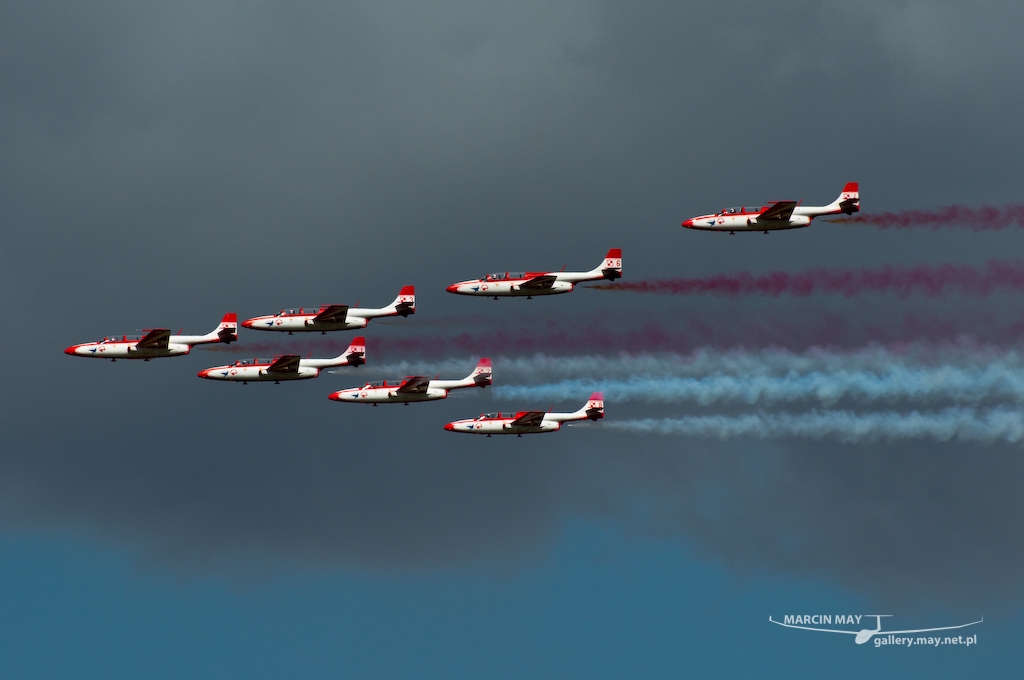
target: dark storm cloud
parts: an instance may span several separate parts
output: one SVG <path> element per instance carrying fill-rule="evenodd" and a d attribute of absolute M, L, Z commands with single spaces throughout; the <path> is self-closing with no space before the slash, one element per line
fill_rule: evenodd
<path fill-rule="evenodd" d="M 1011 490 L 1024 482 L 1014 449 L 954 446 L 692 445 L 578 429 L 534 441 L 461 438 L 440 430 L 444 421 L 485 410 L 473 397 L 413 408 L 353 410 L 324 398 L 347 377 L 278 386 L 209 385 L 193 377 L 216 353 L 138 365 L 76 361 L 59 354 L 66 344 L 155 325 L 205 332 L 226 310 L 248 315 L 323 302 L 386 304 L 403 283 L 417 284 L 420 311 L 400 326 L 372 323 L 366 337 L 398 351 L 417 328 L 440 339 L 467 332 L 517 352 L 514 339 L 533 336 L 532 353 L 558 332 L 567 346 L 594 327 L 628 345 L 657 323 L 688 342 L 852 346 L 874 339 L 911 340 L 933 332 L 1013 343 L 1014 300 L 870 304 L 768 301 L 733 309 L 714 301 L 681 307 L 583 292 L 526 306 L 446 296 L 444 285 L 485 271 L 540 267 L 591 268 L 609 246 L 624 247 L 627 278 L 944 261 L 977 264 L 1021 250 L 1020 234 L 884 233 L 831 224 L 765 237 L 680 233 L 680 219 L 735 203 L 772 198 L 832 199 L 845 181 L 861 181 L 865 210 L 1019 202 L 1022 96 L 1019 4 L 789 3 L 622 4 L 537 2 L 500 5 L 200 3 L 166 6 L 6 3 L 0 13 L 0 137 L 4 144 L 0 190 L 0 296 L 8 319 L 3 399 L 2 508 L 8 526 L 73 526 L 126 541 L 175 564 L 209 564 L 238 556 L 409 567 L 534 554 L 570 516 L 581 514 L 697 541 L 728 562 L 831 575 L 868 590 L 905 591 L 958 600 L 1019 592 L 1020 506 Z M 488 349 L 468 342 L 446 346 L 459 355 Z M 271 341 L 248 334 L 238 346 Z"/>

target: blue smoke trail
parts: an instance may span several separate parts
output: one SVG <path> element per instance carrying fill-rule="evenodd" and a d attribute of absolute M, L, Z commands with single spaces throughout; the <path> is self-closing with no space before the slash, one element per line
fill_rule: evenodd
<path fill-rule="evenodd" d="M 617 421 L 605 421 L 605 427 L 629 432 L 714 438 L 725 440 L 738 437 L 769 439 L 788 437 L 803 437 L 817 439 L 832 438 L 844 443 L 859 443 L 916 439 L 930 439 L 942 442 L 955 441 L 990 443 L 998 442 L 1019 443 L 1024 439 L 1024 414 L 1016 410 L 996 409 L 981 413 L 970 409 L 951 408 L 931 413 L 904 413 L 892 412 L 856 413 L 848 411 L 815 411 L 799 414 L 778 413 L 731 416 L 718 415 Z"/>

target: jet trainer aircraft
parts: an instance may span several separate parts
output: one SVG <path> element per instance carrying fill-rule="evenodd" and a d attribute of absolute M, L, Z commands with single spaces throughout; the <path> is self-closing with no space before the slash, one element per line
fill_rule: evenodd
<path fill-rule="evenodd" d="M 437 380 L 422 376 L 410 376 L 401 380 L 377 382 L 368 382 L 363 387 L 346 389 L 332 393 L 329 398 L 336 401 L 356 403 L 371 403 L 375 406 L 379 403 L 405 403 L 446 399 L 450 390 L 469 387 L 478 387 L 485 388 L 492 383 L 492 370 L 490 358 L 482 358 L 472 373 L 462 380 Z"/>
<path fill-rule="evenodd" d="M 490 274 L 481 279 L 465 281 L 447 286 L 447 292 L 465 295 L 488 296 L 495 298 L 510 296 L 525 296 L 529 299 L 536 295 L 546 295 L 566 293 L 573 291 L 575 283 L 603 279 L 614 280 L 622 276 L 622 258 L 621 249 L 615 248 L 609 250 L 602 264 L 589 272 L 552 272 L 500 273 Z"/>
<path fill-rule="evenodd" d="M 225 315 L 216 329 L 205 335 L 199 336 L 173 335 L 169 329 L 146 329 L 146 334 L 142 336 L 112 336 L 98 342 L 79 344 L 67 348 L 63 351 L 69 355 L 101 358 L 115 361 L 119 358 L 148 360 L 154 358 L 188 355 L 192 347 L 199 344 L 222 343 L 229 344 L 238 339 L 237 330 L 237 317 L 234 312 Z"/>
<path fill-rule="evenodd" d="M 799 201 L 772 201 L 763 206 L 727 208 L 713 215 L 705 215 L 688 219 L 682 223 L 683 227 L 700 230 L 723 231 L 733 234 L 737 231 L 762 231 L 767 234 L 771 230 L 777 230 L 807 227 L 815 217 L 842 213 L 849 215 L 860 210 L 860 204 L 858 183 L 852 182 L 845 185 L 839 197 L 828 206 L 801 206 Z"/>
<path fill-rule="evenodd" d="M 317 308 L 304 308 L 283 310 L 275 315 L 256 317 L 242 322 L 243 327 L 255 330 L 277 331 L 286 332 L 290 335 L 294 332 L 311 332 L 318 331 L 322 333 L 329 331 L 358 329 L 365 328 L 370 319 L 389 316 L 400 316 L 405 317 L 415 313 L 415 299 L 414 286 L 404 286 L 395 300 L 388 306 L 377 309 L 353 307 L 340 304 L 322 305 Z"/>
<path fill-rule="evenodd" d="M 489 437 L 493 434 L 515 434 L 519 436 L 523 434 L 553 432 L 559 430 L 563 422 L 589 419 L 595 421 L 604 417 L 604 408 L 603 393 L 595 392 L 590 397 L 586 405 L 573 413 L 547 413 L 540 411 L 524 411 L 504 415 L 500 412 L 495 414 L 484 414 L 475 419 L 450 422 L 444 426 L 444 430 L 463 433 L 484 434 Z"/>
<path fill-rule="evenodd" d="M 365 363 L 365 339 L 361 336 L 355 338 L 345 352 L 337 357 L 326 359 L 303 359 L 298 355 L 285 355 L 270 359 L 239 360 L 233 364 L 208 368 L 199 372 L 198 377 L 214 380 L 234 381 L 246 384 L 251 381 L 272 381 L 276 383 L 283 380 L 295 380 L 317 378 L 323 368 L 343 366 L 358 366 Z"/>

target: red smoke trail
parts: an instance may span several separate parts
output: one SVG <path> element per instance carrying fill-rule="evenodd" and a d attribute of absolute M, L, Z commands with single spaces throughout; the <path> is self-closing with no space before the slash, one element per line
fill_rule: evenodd
<path fill-rule="evenodd" d="M 930 227 L 933 231 L 945 227 L 957 227 L 968 228 L 974 231 L 999 230 L 1014 226 L 1024 227 L 1024 204 L 1010 204 L 1000 208 L 989 206 L 974 208 L 963 206 L 948 206 L 935 210 L 916 210 L 870 214 L 860 214 L 856 216 L 827 220 L 831 222 L 874 225 L 883 229 Z"/>
<path fill-rule="evenodd" d="M 866 292 L 892 292 L 902 297 L 918 292 L 931 296 L 952 292 L 975 296 L 986 296 L 997 290 L 1024 291 L 1024 262 L 991 260 L 983 268 L 950 264 L 897 267 L 887 265 L 877 269 L 818 269 L 795 273 L 778 271 L 756 276 L 745 271 L 738 274 L 691 278 L 679 278 L 611 284 L 593 287 L 598 289 L 645 293 L 680 295 L 713 294 L 736 296 L 753 294 L 806 296 L 816 293 L 856 296 Z"/>

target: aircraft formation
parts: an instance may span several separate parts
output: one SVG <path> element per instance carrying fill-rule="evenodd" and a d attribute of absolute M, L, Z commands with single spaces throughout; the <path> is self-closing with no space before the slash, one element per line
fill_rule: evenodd
<path fill-rule="evenodd" d="M 724 232 L 781 230 L 808 227 L 816 216 L 850 214 L 860 211 L 859 186 L 855 183 L 847 183 L 837 199 L 825 206 L 802 206 L 800 201 L 770 201 L 760 206 L 731 208 L 685 220 L 681 226 L 692 229 Z M 284 309 L 278 313 L 247 318 L 240 326 L 249 330 L 293 334 L 297 332 L 328 332 L 365 329 L 372 319 L 399 316 L 405 318 L 416 313 L 415 288 L 407 284 L 391 304 L 377 309 L 333 303 L 311 308 Z M 577 284 L 592 281 L 613 281 L 622 277 L 622 254 L 620 248 L 611 248 L 600 265 L 586 272 L 547 271 L 494 273 L 450 285 L 445 290 L 452 294 L 493 298 L 545 296 L 572 292 Z M 220 343 L 229 344 L 239 340 L 237 314 L 229 312 L 215 329 L 205 335 L 172 335 L 170 329 L 145 329 L 141 336 L 112 336 L 96 342 L 73 345 L 64 350 L 67 355 L 108 359 L 144 360 L 187 355 L 195 345 Z M 326 368 L 355 367 L 366 363 L 366 337 L 358 335 L 338 357 L 315 359 L 292 354 L 246 360 L 200 370 L 198 377 L 210 380 L 236 382 L 281 382 L 316 378 Z M 390 381 L 370 382 L 333 392 L 327 398 L 338 402 L 376 405 L 391 403 L 405 404 L 446 399 L 451 390 L 475 387 L 485 388 L 492 383 L 492 363 L 484 357 L 470 374 L 462 379 L 442 380 L 425 376 L 410 376 Z M 443 426 L 446 431 L 481 435 L 546 433 L 559 431 L 563 423 L 604 418 L 604 396 L 596 391 L 579 410 L 565 414 L 532 410 L 483 414 L 473 419 L 456 420 Z"/>
<path fill-rule="evenodd" d="M 342 304 L 329 304 L 311 308 L 284 309 L 276 314 L 252 317 L 242 322 L 241 327 L 250 330 L 280 332 L 292 335 L 297 332 L 330 332 L 366 328 L 371 319 L 396 316 L 407 317 L 416 313 L 415 288 L 407 284 L 391 304 L 380 308 L 364 308 Z M 239 339 L 237 315 L 229 312 L 214 331 L 202 336 L 171 335 L 168 329 L 147 329 L 139 336 L 108 337 L 96 342 L 74 345 L 64 350 L 67 355 L 111 359 L 145 360 L 186 355 L 194 345 L 220 343 L 229 344 Z M 211 380 L 243 383 L 292 381 L 317 378 L 324 369 L 366 364 L 365 336 L 357 336 L 341 355 L 331 358 L 303 358 L 295 353 L 241 361 L 200 370 L 197 377 Z M 491 274 L 473 281 L 466 281 L 447 287 L 448 292 L 495 297 L 547 295 L 571 292 L 579 282 L 614 279 L 622 277 L 622 256 L 619 248 L 609 250 L 601 265 L 587 272 L 534 272 L 522 274 Z M 489 358 L 483 358 L 469 375 L 462 379 L 442 380 L 425 376 L 407 376 L 397 380 L 365 383 L 361 386 L 334 391 L 327 398 L 342 403 L 382 404 L 433 401 L 447 398 L 451 390 L 474 387 L 485 388 L 492 383 L 492 365 Z M 525 411 L 503 415 L 485 414 L 475 419 L 455 421 L 444 426 L 445 431 L 466 432 L 486 435 L 558 432 L 562 423 L 571 420 L 598 420 L 604 416 L 603 397 L 595 392 L 583 408 L 573 413 L 552 413 Z"/>

